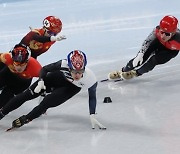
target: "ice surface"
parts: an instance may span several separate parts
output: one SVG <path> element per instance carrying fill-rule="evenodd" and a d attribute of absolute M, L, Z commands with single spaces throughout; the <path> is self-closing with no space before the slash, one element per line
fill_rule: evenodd
<path fill-rule="evenodd" d="M 89 118 L 87 94 L 83 92 L 79 94 L 59 107 L 48 110 L 47 114 L 17 130 L 8 133 L 4 131 L 10 126 L 12 121 L 18 117 L 29 112 L 35 106 L 39 103 L 39 98 L 33 101 L 29 101 L 0 121 L 0 153 L 3 154 L 104 154 L 179 154 L 180 148 L 180 111 L 179 98 L 180 76 L 180 57 L 178 56 L 166 64 L 157 67 L 152 71 L 138 78 L 129 81 L 113 83 L 100 83 L 98 87 L 97 94 L 98 101 L 97 108 L 97 119 L 107 127 L 106 132 L 98 129 L 92 130 Z M 108 72 L 119 69 L 126 64 L 128 60 L 136 55 L 143 41 L 146 37 L 159 22 L 164 15 L 171 14 L 180 19 L 180 0 L 175 0 L 171 2 L 163 0 L 154 1 L 137 0 L 53 0 L 1 0 L 0 3 L 0 48 L 1 52 L 9 51 L 29 30 L 29 26 L 36 28 L 42 27 L 42 20 L 49 15 L 55 15 L 61 18 L 63 25 L 63 29 L 62 34 L 66 35 L 67 40 L 61 42 L 57 42 L 49 51 L 37 59 L 44 65 L 65 58 L 70 51 L 75 49 L 79 49 L 87 53 L 88 59 L 88 65 L 95 73 L 98 80 L 106 78 Z M 103 99 L 107 96 L 111 97 L 113 103 L 103 103 Z"/>

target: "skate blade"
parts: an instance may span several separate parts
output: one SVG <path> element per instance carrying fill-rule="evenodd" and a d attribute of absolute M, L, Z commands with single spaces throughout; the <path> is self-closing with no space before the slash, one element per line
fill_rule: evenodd
<path fill-rule="evenodd" d="M 10 127 L 12 128 L 9 128 L 5 131 L 7 132 L 11 131 L 15 129 L 15 127 Z"/>
<path fill-rule="evenodd" d="M 103 128 L 99 128 L 99 129 L 104 130 L 108 129 L 104 127 Z"/>
<path fill-rule="evenodd" d="M 122 78 L 118 78 L 120 79 L 115 79 L 109 80 L 111 79 L 105 79 L 99 81 L 101 82 L 115 82 L 124 81 L 124 79 Z"/>

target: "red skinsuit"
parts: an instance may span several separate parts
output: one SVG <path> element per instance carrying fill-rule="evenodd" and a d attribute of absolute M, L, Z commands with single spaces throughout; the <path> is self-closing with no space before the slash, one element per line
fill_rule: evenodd
<path fill-rule="evenodd" d="M 178 33 L 174 34 L 176 35 L 172 37 L 169 41 L 165 42 L 163 42 L 160 36 L 162 34 L 159 32 L 159 28 L 156 28 L 156 32 L 155 30 L 156 34 L 156 35 L 159 41 L 167 48 L 171 50 L 180 50 L 180 34 Z"/>
<path fill-rule="evenodd" d="M 0 54 L 0 61 L 7 65 L 11 72 L 15 73 L 16 74 L 20 77 L 22 78 L 29 79 L 35 77 L 39 77 L 39 74 L 42 67 L 40 63 L 35 59 L 31 57 L 29 59 L 27 63 L 27 67 L 26 68 L 22 73 L 18 73 L 15 69 L 13 65 L 13 60 L 10 53 L 2 53 L 4 54 Z"/>

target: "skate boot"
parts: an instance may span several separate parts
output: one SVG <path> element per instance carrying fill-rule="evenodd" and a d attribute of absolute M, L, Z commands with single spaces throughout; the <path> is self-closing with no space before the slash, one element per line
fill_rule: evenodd
<path fill-rule="evenodd" d="M 127 80 L 128 79 L 132 79 L 130 78 L 137 77 L 138 76 L 137 72 L 134 70 L 133 70 L 126 72 L 122 72 L 121 75 L 122 78 Z"/>
<path fill-rule="evenodd" d="M 121 75 L 122 71 L 114 71 L 108 74 L 108 78 L 109 80 L 113 80 L 121 78 Z"/>
<path fill-rule="evenodd" d="M 12 127 L 14 128 L 18 128 L 24 125 L 25 124 L 26 124 L 31 121 L 25 117 L 27 116 L 24 115 L 20 117 L 12 122 Z"/>

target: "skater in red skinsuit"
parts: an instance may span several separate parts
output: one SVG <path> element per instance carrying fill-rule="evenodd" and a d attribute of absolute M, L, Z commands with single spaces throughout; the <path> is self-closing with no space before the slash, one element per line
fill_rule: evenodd
<path fill-rule="evenodd" d="M 51 46 L 57 41 L 60 41 L 65 39 L 67 38 L 63 35 L 58 34 L 61 32 L 62 28 L 62 24 L 61 20 L 57 17 L 53 16 L 47 16 L 43 21 L 43 27 L 38 29 L 31 29 L 31 31 L 24 36 L 20 42 L 20 44 L 23 44 L 29 47 L 31 51 L 31 57 L 37 59 L 37 57 L 44 53 L 48 51 Z M 2 71 L 2 70 L 5 65 L 1 62 L 0 63 L 0 71 Z"/>
<path fill-rule="evenodd" d="M 37 56 L 38 56 L 48 51 L 48 50 L 56 41 L 60 41 L 66 39 L 66 37 L 62 35 L 62 36 L 58 34 L 61 32 L 62 28 L 62 24 L 61 20 L 57 17 L 53 16 L 47 16 L 43 21 L 43 27 L 39 29 L 31 29 L 31 31 L 22 39 L 20 43 L 27 45 L 31 50 L 31 56 L 35 58 L 36 60 Z"/>
<path fill-rule="evenodd" d="M 0 73 L 0 87 L 1 91 L 0 98 L 0 108 L 1 108 L 11 99 L 16 95 L 22 92 L 30 86 L 33 77 L 39 77 L 39 73 L 42 67 L 38 61 L 32 57 L 30 55 L 30 48 L 23 44 L 17 44 L 10 52 L 4 53 L 0 53 L 0 62 L 1 62 L 5 65 L 3 69 Z"/>
<path fill-rule="evenodd" d="M 128 62 L 126 66 L 123 67 L 120 71 L 116 71 L 112 72 L 108 75 L 109 79 L 115 79 L 119 78 L 128 79 L 142 75 L 154 69 L 155 66 L 167 63 L 167 62 L 178 55 L 180 48 L 180 31 L 177 26 L 178 26 L 178 22 L 177 18 L 171 15 L 167 15 L 161 19 L 160 23 L 146 39 L 136 57 L 132 59 Z"/>

